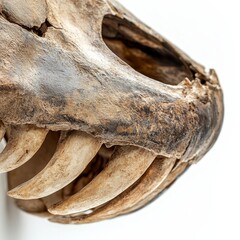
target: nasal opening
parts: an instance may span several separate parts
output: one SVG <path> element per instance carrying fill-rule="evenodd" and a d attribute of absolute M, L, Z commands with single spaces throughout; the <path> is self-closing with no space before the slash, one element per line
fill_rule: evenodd
<path fill-rule="evenodd" d="M 178 55 L 171 49 L 167 43 L 161 42 L 156 38 L 148 34 L 132 23 L 124 19 L 110 15 L 106 15 L 103 20 L 102 29 L 102 36 L 105 43 L 110 50 L 134 69 L 144 75 L 160 82 L 171 85 L 177 85 L 187 77 L 193 79 L 192 73 L 188 66 L 184 62 L 180 60 Z"/>

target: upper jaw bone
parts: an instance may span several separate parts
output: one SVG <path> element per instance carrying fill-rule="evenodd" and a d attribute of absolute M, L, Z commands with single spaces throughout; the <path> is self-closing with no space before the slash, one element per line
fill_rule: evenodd
<path fill-rule="evenodd" d="M 41 198 L 49 195 L 61 189 L 70 183 L 81 174 L 86 167 L 89 163 L 95 156 L 99 150 L 102 144 L 98 139 L 91 136 L 85 133 L 77 131 L 72 131 L 74 132 L 69 132 L 65 138 L 60 140 L 58 147 L 54 155 L 50 161 L 44 169 L 38 174 L 34 177 L 28 181 L 8 192 L 9 196 L 20 199 L 32 199 Z"/>
<path fill-rule="evenodd" d="M 126 147 L 120 147 L 113 155 L 109 163 L 102 172 L 101 172 L 84 188 L 80 191 L 61 203 L 56 205 L 49 209 L 49 213 L 60 215 L 65 215 L 72 214 L 85 211 L 101 205 L 111 200 L 123 192 L 140 178 L 152 163 L 156 157 L 155 154 L 147 150 L 131 146 Z"/>
<path fill-rule="evenodd" d="M 0 173 L 7 172 L 17 168 L 32 158 L 34 154 L 38 151 L 44 141 L 47 134 L 49 130 L 37 128 L 33 126 L 27 125 L 23 126 L 12 126 L 10 132 L 9 138 L 6 147 L 0 155 Z"/>
<path fill-rule="evenodd" d="M 73 11 L 68 8 L 69 0 L 61 4 L 57 1 L 53 1 L 57 10 L 60 5 L 63 11 L 58 16 L 64 25 L 64 30 L 49 28 L 45 38 L 36 37 L 33 33 L 0 17 L 0 55 L 4 57 L 4 61 L 0 62 L 1 75 L 0 80 L 0 118 L 4 123 L 33 124 L 53 130 L 70 130 L 74 129 L 84 131 L 102 139 L 107 143 L 114 145 L 133 145 L 146 148 L 155 152 L 159 155 L 180 158 L 185 151 L 192 136 L 197 135 L 201 136 L 201 140 L 192 143 L 194 151 L 206 140 L 210 139 L 209 134 L 214 131 L 217 136 L 222 120 L 222 98 L 221 89 L 218 84 L 214 85 L 189 84 L 188 87 L 181 85 L 172 85 L 153 80 L 136 71 L 109 50 L 104 42 L 100 26 L 97 33 L 98 37 L 89 37 L 89 33 L 75 22 L 68 23 L 74 18 L 79 24 L 85 18 L 87 23 L 94 21 L 95 11 L 101 10 L 97 7 L 92 8 L 93 12 L 82 17 L 78 7 L 73 4 Z M 138 23 L 130 16 L 126 19 L 119 15 L 118 20 L 110 19 L 110 24 L 105 27 L 110 30 L 112 25 L 117 26 L 116 36 L 121 35 L 125 39 L 132 38 L 133 43 L 144 47 L 150 47 L 155 54 L 161 49 L 176 60 L 183 59 L 185 55 L 180 53 L 166 40 L 160 38 L 156 35 L 153 42 L 152 32 Z M 31 47 L 31 55 L 29 49 L 20 47 L 25 45 L 26 39 Z M 192 62 L 185 61 L 180 66 L 192 66 Z M 72 16 L 72 11 L 75 15 L 66 21 L 64 16 Z M 102 17 L 100 22 L 94 22 L 91 27 L 102 22 Z M 144 30 L 146 34 L 139 35 L 140 30 Z M 197 82 L 189 76 L 190 83 Z M 11 40 L 11 52 L 8 46 Z M 155 69 L 161 69 L 160 63 Z M 99 0 L 90 2 L 98 4 Z M 73 34 L 71 25 L 75 26 Z M 206 100 L 210 104 L 203 104 Z M 55 40 L 60 42 L 53 44 Z M 215 100 L 220 101 L 217 105 Z M 26 113 L 31 112 L 30 116 Z"/>

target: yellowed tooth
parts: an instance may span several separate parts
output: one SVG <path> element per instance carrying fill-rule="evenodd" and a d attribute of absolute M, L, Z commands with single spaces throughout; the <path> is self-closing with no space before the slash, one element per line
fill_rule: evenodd
<path fill-rule="evenodd" d="M 9 192 L 9 196 L 20 199 L 32 199 L 41 198 L 49 195 L 61 189 L 78 177 L 80 173 L 84 170 L 91 160 L 92 160 L 99 150 L 101 146 L 101 142 L 97 139 L 85 133 L 81 132 L 74 131 L 67 134 L 65 138 L 61 140 L 56 151 L 54 155 L 45 168 L 41 172 L 31 179 L 25 183 L 15 188 Z"/>
<path fill-rule="evenodd" d="M 143 199 L 139 200 L 135 205 L 124 210 L 124 209 L 121 210 L 121 214 L 126 214 L 135 211 L 140 208 L 144 206 L 155 198 L 170 185 L 175 181 L 177 177 L 183 173 L 187 168 L 189 166 L 188 163 L 182 163 L 178 168 L 173 171 L 171 171 L 165 180 L 153 191 L 149 192 L 148 196 Z M 57 216 L 59 215 L 54 216 L 49 219 L 52 222 L 68 224 L 70 223 L 73 224 L 78 224 L 89 223 L 99 221 L 113 216 L 109 214 L 107 217 L 105 214 L 105 216 L 100 213 L 101 209 L 107 208 L 108 202 L 107 204 L 100 208 L 95 210 L 91 214 L 87 215 L 71 216 L 72 215 L 66 216 Z M 148 170 L 149 172 L 153 166 L 152 164 L 151 166 Z M 110 203 L 116 200 L 115 199 L 110 202 L 108 203 Z M 148 173 L 146 172 L 145 176 Z M 153 162 L 156 163 L 156 161 Z M 99 218 L 97 216 L 98 214 Z"/>
<path fill-rule="evenodd" d="M 2 122 L 0 120 L 0 141 L 1 141 L 5 134 L 5 128 Z"/>
<path fill-rule="evenodd" d="M 183 163 L 179 165 L 178 168 L 174 168 L 174 169 L 159 187 L 156 188 L 148 197 L 141 201 L 137 204 L 123 212 L 121 213 L 124 214 L 129 213 L 141 208 L 147 204 L 155 198 L 168 187 L 175 181 L 177 177 L 178 177 L 186 170 L 189 165 L 189 163 Z"/>
<path fill-rule="evenodd" d="M 56 205 L 49 209 L 52 214 L 63 215 L 74 214 L 80 212 L 86 211 L 99 206 L 111 200 L 120 194 L 137 181 L 145 172 L 152 163 L 157 156 L 153 153 L 144 149 L 132 146 L 126 147 L 120 147 L 113 155 L 109 163 L 104 170 L 100 173 L 85 187 L 82 190 L 61 203 Z"/>
<path fill-rule="evenodd" d="M 127 210 L 138 204 L 146 198 L 156 190 L 162 183 L 166 179 L 173 167 L 176 160 L 173 158 L 165 158 L 163 159 L 156 159 L 152 164 L 144 175 L 139 181 L 139 182 L 108 203 L 102 207 L 98 209 L 91 214 L 87 215 L 83 220 L 85 222 L 93 222 L 109 218 L 113 218 L 121 214 L 122 212 Z"/>
<path fill-rule="evenodd" d="M 44 129 L 40 129 L 33 126 L 27 125 L 22 126 L 12 126 L 10 131 L 10 135 L 6 147 L 0 155 L 0 173 L 10 171 L 20 166 L 26 162 L 31 159 L 31 158 L 39 149 L 44 141 L 47 134 L 48 130 Z"/>

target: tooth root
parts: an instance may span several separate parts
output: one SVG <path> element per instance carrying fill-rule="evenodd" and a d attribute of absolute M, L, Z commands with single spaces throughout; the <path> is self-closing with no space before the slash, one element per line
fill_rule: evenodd
<path fill-rule="evenodd" d="M 159 186 L 146 197 L 131 207 L 121 211 L 121 214 L 126 214 L 137 210 L 141 208 L 154 199 L 164 190 L 175 181 L 177 177 L 181 175 L 186 169 L 188 167 L 188 163 L 182 163 L 178 168 L 171 172 Z M 78 224 L 89 223 L 98 221 L 102 220 L 106 218 L 113 217 L 109 211 L 109 215 L 104 215 L 100 214 L 101 209 L 102 209 L 106 208 L 104 206 L 96 210 L 92 213 L 88 215 L 70 216 L 54 216 L 48 220 L 52 222 L 67 224 L 71 223 L 72 224 Z M 150 171 L 153 166 L 153 165 L 149 168 Z M 156 164 L 156 161 L 153 163 Z M 96 215 L 95 216 L 95 211 L 96 211 Z"/>
<path fill-rule="evenodd" d="M 33 126 L 28 126 L 17 126 L 11 127 L 10 134 L 7 145 L 3 151 L 0 155 L 0 173 L 10 171 L 19 167 L 32 158 L 32 157 L 39 149 L 44 141 L 48 131 L 44 129 L 40 129 Z"/>
<path fill-rule="evenodd" d="M 5 128 L 2 122 L 0 120 L 0 143 L 5 134 Z"/>
<path fill-rule="evenodd" d="M 91 160 L 92 160 L 99 150 L 101 146 L 101 142 L 96 138 L 84 133 L 75 131 L 67 134 L 65 138 L 61 140 L 56 151 L 56 152 L 45 168 L 38 174 L 34 177 L 25 183 L 15 188 L 9 192 L 9 196 L 19 199 L 32 199 L 41 198 L 49 195 L 61 189 L 78 177 L 80 173 L 84 170 Z"/>
<path fill-rule="evenodd" d="M 49 212 L 55 215 L 63 215 L 74 214 L 80 212 L 86 211 L 99 206 L 111 200 L 123 192 L 140 178 L 152 163 L 156 157 L 155 154 L 147 150 L 131 146 L 127 147 L 120 147 L 113 155 L 109 163 L 104 170 L 95 177 L 90 183 L 79 192 L 69 198 L 61 203 L 58 204 L 49 209 Z"/>

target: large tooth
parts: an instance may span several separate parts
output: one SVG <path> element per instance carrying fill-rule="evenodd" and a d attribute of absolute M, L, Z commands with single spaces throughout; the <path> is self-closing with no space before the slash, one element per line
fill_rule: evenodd
<path fill-rule="evenodd" d="M 2 122 L 0 120 L 0 143 L 5 134 L 5 128 Z"/>
<path fill-rule="evenodd" d="M 47 164 L 55 152 L 56 150 L 57 144 L 59 137 L 59 132 L 52 132 L 50 131 L 41 147 L 35 155 L 28 162 L 16 169 L 12 171 L 8 172 L 7 177 L 8 175 L 8 186 L 10 190 L 17 186 L 27 181 L 33 177 L 41 171 Z M 23 200 L 17 199 L 15 202 L 22 210 L 39 215 L 46 215 L 48 212 L 43 200 L 42 199 L 30 200 Z"/>
<path fill-rule="evenodd" d="M 131 146 L 126 147 L 121 147 L 113 154 L 112 158 L 109 163 L 104 170 L 86 186 L 82 190 L 61 203 L 58 204 L 49 209 L 49 213 L 50 212 L 55 215 L 65 215 L 72 214 L 85 211 L 101 205 L 111 200 L 120 194 L 137 181 L 144 173 L 152 163 L 156 157 L 155 154 L 147 150 Z"/>
<path fill-rule="evenodd" d="M 48 132 L 46 129 L 40 129 L 33 126 L 27 125 L 22 126 L 12 126 L 10 131 L 10 135 L 6 147 L 0 155 L 0 173 L 10 171 L 19 167 L 32 158 L 32 157 L 39 149 L 44 141 L 46 136 Z"/>
<path fill-rule="evenodd" d="M 99 150 L 101 146 L 101 142 L 97 139 L 85 133 L 81 132 L 74 131 L 69 133 L 68 133 L 64 139 L 61 139 L 55 154 L 44 169 L 38 174 L 34 177 L 25 183 L 15 188 L 9 192 L 9 196 L 20 199 L 34 199 L 44 197 L 49 195 L 59 190 L 67 185 L 80 175 L 79 174 L 83 171 Z"/>
<path fill-rule="evenodd" d="M 176 179 L 181 176 L 182 173 L 186 170 L 189 165 L 189 163 L 183 163 L 179 165 L 178 168 L 174 168 L 174 169 L 159 187 L 154 190 L 149 196 L 134 206 L 121 213 L 124 214 L 125 214 L 136 210 L 143 207 L 157 197 L 161 193 L 165 190 L 172 184 L 173 184 Z"/>
<path fill-rule="evenodd" d="M 185 171 L 188 166 L 188 163 L 182 163 L 178 168 L 171 172 L 170 173 L 160 185 L 153 191 L 144 199 L 143 199 L 136 204 L 131 207 L 126 209 L 123 211 L 121 211 L 121 214 L 124 214 L 129 213 L 141 208 L 154 199 L 164 190 L 175 181 L 177 177 L 178 177 Z M 72 224 L 77 224 L 88 223 L 96 221 L 102 220 L 106 217 L 98 216 L 101 218 L 97 218 L 94 213 L 96 211 L 98 215 L 98 213 L 102 208 L 96 210 L 91 214 L 87 215 L 71 216 L 54 216 L 48 220 L 54 222 L 67 224 L 71 223 Z M 106 216 L 109 217 L 113 217 L 110 215 Z"/>
<path fill-rule="evenodd" d="M 105 205 L 95 210 L 90 214 L 72 218 L 76 223 L 87 223 L 94 222 L 105 219 L 115 217 L 119 215 L 123 212 L 144 200 L 146 198 L 151 194 L 159 187 L 169 174 L 173 167 L 176 160 L 171 158 L 165 158 L 161 159 L 157 158 L 152 164 L 146 172 L 139 181 L 124 192 Z"/>
<path fill-rule="evenodd" d="M 175 162 L 175 158 L 169 159 L 168 157 L 163 159 L 156 159 L 144 175 L 139 182 L 105 205 L 92 213 L 88 215 L 84 218 L 84 222 L 93 222 L 101 220 L 108 218 L 112 218 L 117 216 L 121 214 L 121 213 L 138 204 L 146 198 L 156 190 L 166 178 L 169 174 L 173 167 Z"/>

